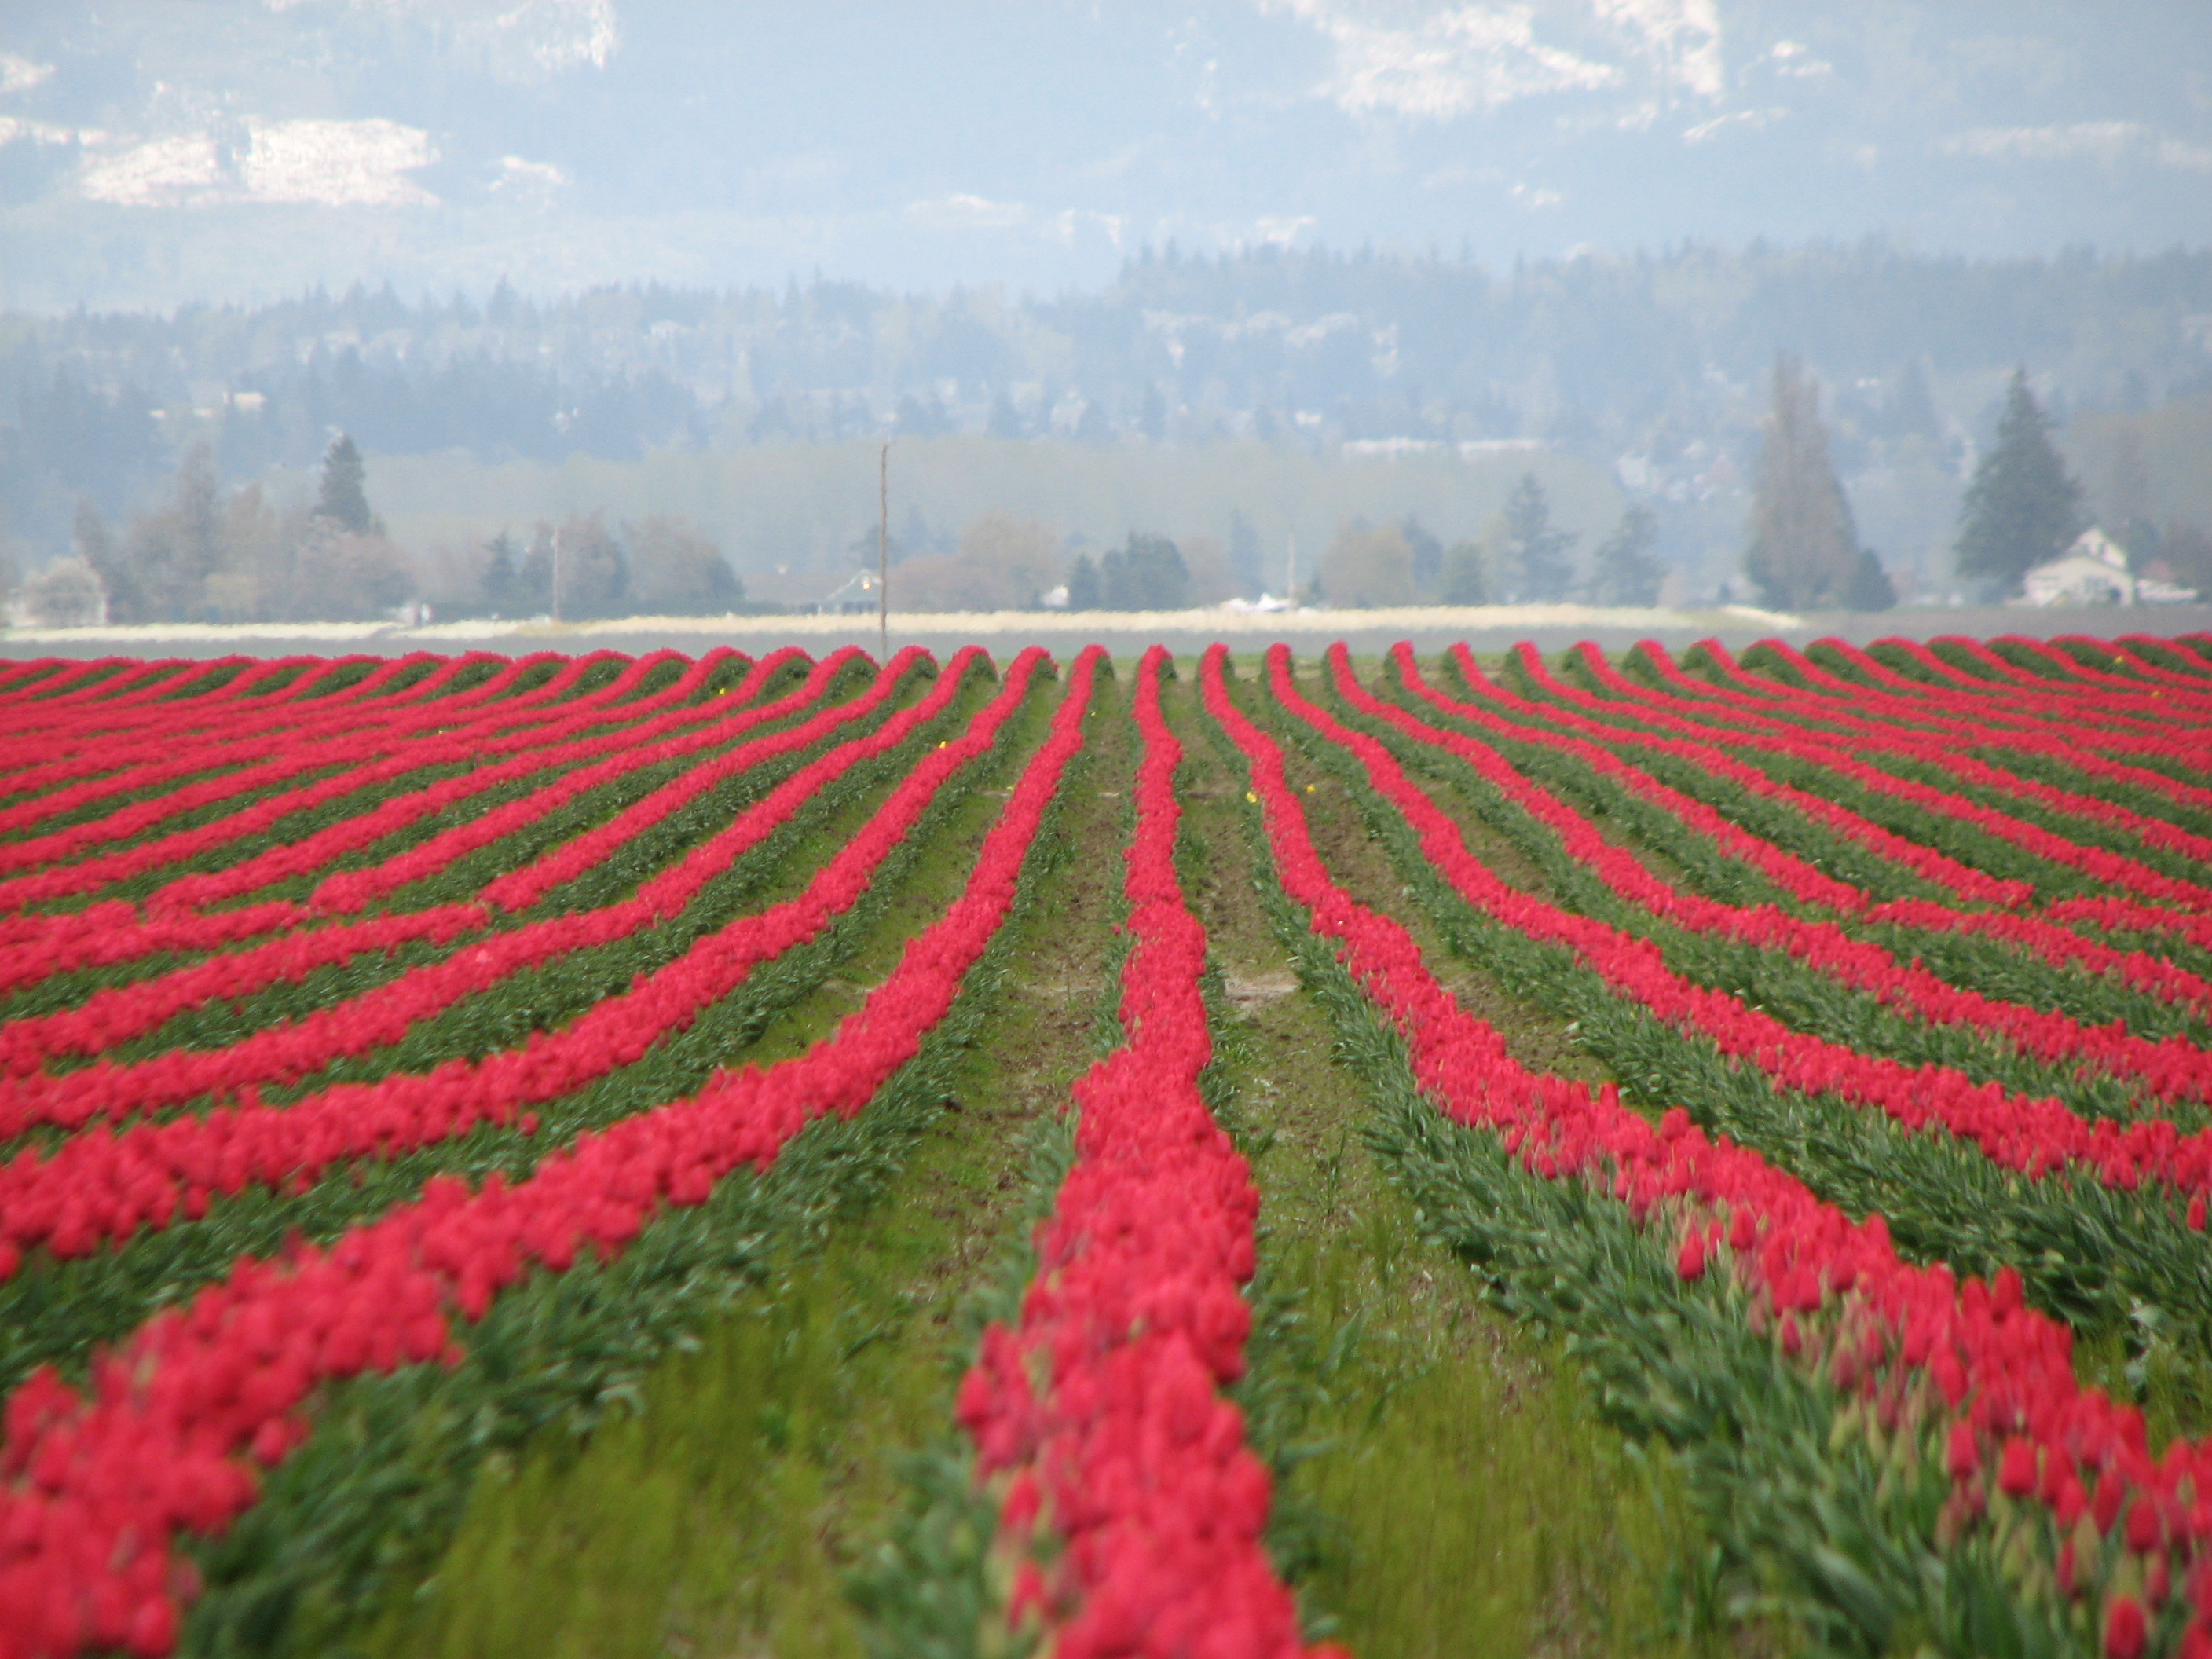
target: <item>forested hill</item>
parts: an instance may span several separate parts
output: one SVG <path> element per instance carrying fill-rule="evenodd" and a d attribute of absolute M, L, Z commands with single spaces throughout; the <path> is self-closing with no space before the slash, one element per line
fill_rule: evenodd
<path fill-rule="evenodd" d="M 605 288 L 542 302 L 510 290 L 410 301 L 388 289 L 304 296 L 264 307 L 190 307 L 167 316 L 87 313 L 0 318 L 0 491 L 17 535 L 58 546 L 77 495 L 119 513 L 203 439 L 232 479 L 315 462 L 337 428 L 374 455 L 465 451 L 479 458 L 634 457 L 647 450 L 953 430 L 1189 444 L 1243 434 L 1312 443 L 1535 440 L 1603 460 L 1749 454 L 1773 353 L 1801 354 L 1826 385 L 1844 470 L 1907 438 L 1959 457 L 1987 434 L 2006 373 L 2025 362 L 2052 411 L 2139 409 L 2212 390 L 2212 250 L 1994 260 L 1925 256 L 1869 242 L 1850 246 L 1702 248 L 1490 267 L 1459 258 L 1267 250 L 1207 258 L 1146 250 L 1101 292 L 1039 299 L 978 289 L 912 295 L 830 282 L 741 291 Z"/>

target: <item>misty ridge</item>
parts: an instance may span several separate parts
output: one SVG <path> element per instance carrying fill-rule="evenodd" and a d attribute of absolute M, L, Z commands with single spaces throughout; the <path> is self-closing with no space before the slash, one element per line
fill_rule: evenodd
<path fill-rule="evenodd" d="M 1516 264 L 1268 248 L 1210 258 L 1145 249 L 1102 292 L 1014 299 L 993 288 L 908 295 L 837 281 L 721 292 L 640 285 L 534 299 L 502 283 L 486 295 L 404 300 L 389 286 L 263 306 L 7 318 L 0 386 L 0 488 L 18 573 L 70 559 L 167 569 L 108 594 L 114 619 L 276 620 L 389 615 L 426 602 L 438 616 L 650 613 L 830 603 L 877 552 L 870 461 L 893 439 L 900 480 L 891 538 L 902 609 L 1010 609 L 1108 599 L 1210 604 L 1267 592 L 1341 605 L 1586 598 L 1612 603 L 1929 599 L 1998 593 L 1953 557 L 1962 492 L 1995 439 L 2009 379 L 2021 364 L 2070 463 L 2083 509 L 2164 579 L 2212 586 L 2212 252 L 1986 260 L 1915 255 L 1872 240 L 1853 246 L 1705 248 Z M 1747 514 L 1777 409 L 1769 386 L 1778 351 L 1801 363 L 1827 459 L 1880 572 L 1800 592 L 1745 569 Z M 313 510 L 340 435 L 371 467 L 377 522 Z M 1148 537 L 1176 547 L 1184 579 L 1118 592 L 1099 574 Z M 551 581 L 556 538 L 571 550 L 565 595 Z"/>

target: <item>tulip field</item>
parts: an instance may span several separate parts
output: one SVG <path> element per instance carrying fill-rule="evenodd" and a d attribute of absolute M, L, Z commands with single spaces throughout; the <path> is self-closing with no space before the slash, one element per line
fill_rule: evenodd
<path fill-rule="evenodd" d="M 0 1659 L 106 1654 L 1136 1656 L 1883 1652 L 2212 1656 L 2212 639 L 2134 636 L 1537 653 L 1017 654 L 775 651 L 0 663 Z"/>

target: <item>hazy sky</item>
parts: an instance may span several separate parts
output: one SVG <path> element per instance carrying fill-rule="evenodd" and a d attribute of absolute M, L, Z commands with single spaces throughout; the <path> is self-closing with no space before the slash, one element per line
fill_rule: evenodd
<path fill-rule="evenodd" d="M 2212 233 L 2212 16 L 2205 3 L 1552 0 L 1474 5 L 1419 0 L 1223 0 L 1201 5 L 1044 0 L 711 4 L 652 0 L 133 0 L 95 8 L 15 0 L 0 9 L 0 303 L 264 296 L 313 279 L 482 287 L 501 271 L 537 289 L 611 279 L 768 283 L 812 271 L 909 289 L 993 281 L 1045 290 L 1102 283 L 1143 242 L 1205 249 L 1267 240 L 1473 252 L 1487 260 L 1682 240 L 1889 235 L 1917 246 L 1985 253 L 2203 243 Z"/>

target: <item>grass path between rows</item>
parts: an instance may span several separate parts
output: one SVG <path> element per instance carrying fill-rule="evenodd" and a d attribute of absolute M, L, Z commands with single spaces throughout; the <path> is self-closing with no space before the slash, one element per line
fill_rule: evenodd
<path fill-rule="evenodd" d="M 412 1604 L 393 1609 L 371 1635 L 368 1651 L 419 1658 L 527 1653 L 551 1659 L 659 1655 L 860 1655 L 862 1633 L 842 1583 L 902 1501 L 902 1459 L 943 1431 L 966 1341 L 960 1310 L 1005 1251 L 1024 1197 L 1027 1130 L 1093 1059 L 1135 757 L 1126 685 L 1102 678 L 1089 750 L 1068 775 L 1055 858 L 1035 892 L 991 1018 L 944 1107 L 878 1201 L 842 1220 L 820 1249 L 795 1249 L 769 1279 L 644 1381 L 634 1406 L 580 1443 L 536 1444 L 480 1475 L 459 1534 Z M 904 941 L 959 890 L 1006 789 L 979 789 L 934 841 L 838 977 L 766 1024 L 749 1057 L 772 1063 L 823 1036 L 895 963 Z"/>
<path fill-rule="evenodd" d="M 1423 1235 L 1419 1214 L 1365 1139 L 1367 1103 L 1356 1074 L 1337 1060 L 1329 1017 L 1304 989 L 1261 896 L 1243 781 L 1206 735 L 1200 717 L 1194 664 L 1166 699 L 1188 750 L 1185 874 L 1222 978 L 1216 1065 L 1229 1082 L 1224 1109 L 1252 1159 L 1262 1191 L 1261 1328 L 1245 1401 L 1265 1440 L 1292 1442 L 1272 1542 L 1299 1585 L 1310 1620 L 1370 1659 L 1428 1659 L 1449 1655 L 1767 1653 L 1787 1650 L 1779 1632 L 1688 1632 L 1702 1555 L 1667 1473 L 1595 1418 L 1579 1374 L 1559 1343 L 1493 1311 L 1468 1266 Z M 1524 1062 L 1595 1080 L 1604 1074 L 1547 1011 L 1522 1002 L 1438 947 L 1341 787 L 1292 750 L 1291 771 L 1329 866 L 1359 897 L 1408 925 L 1461 1001 L 1497 1024 Z"/>

